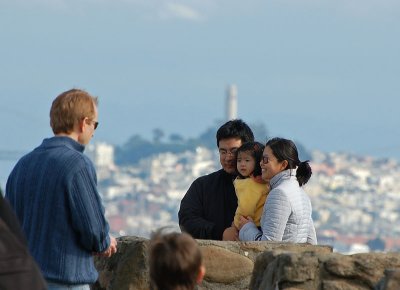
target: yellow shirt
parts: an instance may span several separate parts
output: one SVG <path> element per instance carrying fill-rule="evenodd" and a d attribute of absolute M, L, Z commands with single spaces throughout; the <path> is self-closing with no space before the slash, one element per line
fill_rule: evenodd
<path fill-rule="evenodd" d="M 254 180 L 251 176 L 250 178 L 242 179 L 236 178 L 234 181 L 234 185 L 238 201 L 238 206 L 235 214 L 234 221 L 235 226 L 239 227 L 240 215 L 245 217 L 250 216 L 253 220 L 256 226 L 260 226 L 260 221 L 263 210 L 264 205 L 269 191 L 269 186 L 264 183 L 260 183 Z"/>

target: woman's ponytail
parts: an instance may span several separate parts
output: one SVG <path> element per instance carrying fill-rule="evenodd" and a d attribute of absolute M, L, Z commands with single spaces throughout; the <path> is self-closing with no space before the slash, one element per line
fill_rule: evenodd
<path fill-rule="evenodd" d="M 300 186 L 301 186 L 307 183 L 309 180 L 312 174 L 312 170 L 309 164 L 309 160 L 307 160 L 299 163 L 296 174 L 296 177 Z"/>

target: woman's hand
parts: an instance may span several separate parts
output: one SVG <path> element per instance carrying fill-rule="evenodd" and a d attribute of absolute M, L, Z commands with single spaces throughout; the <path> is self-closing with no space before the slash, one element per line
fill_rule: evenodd
<path fill-rule="evenodd" d="M 232 226 L 224 230 L 222 240 L 227 241 L 238 241 L 238 230 L 233 224 Z"/>
<path fill-rule="evenodd" d="M 254 222 L 250 216 L 247 217 L 247 218 L 243 216 L 240 216 L 239 226 L 238 230 L 239 228 L 239 232 L 240 231 L 242 227 L 246 224 L 250 222 Z"/>

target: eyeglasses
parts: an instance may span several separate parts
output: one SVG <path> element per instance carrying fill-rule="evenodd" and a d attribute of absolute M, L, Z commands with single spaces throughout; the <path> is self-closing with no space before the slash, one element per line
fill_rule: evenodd
<path fill-rule="evenodd" d="M 263 154 L 262 159 L 263 164 L 268 164 L 269 163 L 269 159 L 268 155 L 264 155 Z"/>
<path fill-rule="evenodd" d="M 94 124 L 94 130 L 96 130 L 99 124 L 99 122 L 97 121 L 90 120 L 88 119 L 89 122 Z"/>
<path fill-rule="evenodd" d="M 96 130 L 99 124 L 100 123 L 96 121 L 92 121 L 94 125 L 94 130 Z"/>
<path fill-rule="evenodd" d="M 223 148 L 219 149 L 219 152 L 220 156 L 225 156 L 229 155 L 232 156 L 236 156 L 236 155 L 238 148 L 226 149 L 221 149 Z"/>

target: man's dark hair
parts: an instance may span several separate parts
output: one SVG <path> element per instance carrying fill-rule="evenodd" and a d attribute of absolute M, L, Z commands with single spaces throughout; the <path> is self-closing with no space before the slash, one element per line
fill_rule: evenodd
<path fill-rule="evenodd" d="M 222 125 L 218 130 L 216 135 L 217 143 L 218 148 L 219 146 L 219 141 L 223 139 L 235 138 L 240 139 L 241 139 L 242 143 L 251 142 L 249 141 L 254 141 L 254 136 L 252 131 L 248 125 L 243 121 L 240 119 L 234 119 L 236 120 L 231 120 Z"/>

